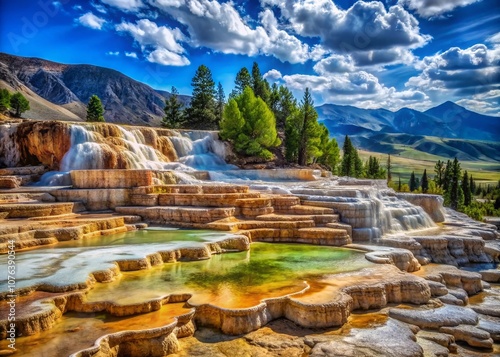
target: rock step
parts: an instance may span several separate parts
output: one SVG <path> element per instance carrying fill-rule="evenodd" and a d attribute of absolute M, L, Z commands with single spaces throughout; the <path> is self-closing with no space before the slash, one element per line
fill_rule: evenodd
<path fill-rule="evenodd" d="M 266 242 L 274 242 L 303 243 L 316 245 L 343 246 L 352 242 L 346 231 L 342 230 L 337 230 L 325 228 L 310 228 L 288 229 L 261 228 L 239 232 L 246 235 L 253 241 Z"/>
<path fill-rule="evenodd" d="M 204 194 L 244 193 L 248 193 L 250 187 L 242 185 L 202 185 L 178 184 L 180 185 L 174 184 L 170 185 L 161 185 L 143 186 L 134 188 L 132 192 L 138 194 L 155 194 L 166 193 L 189 194 Z"/>
<path fill-rule="evenodd" d="M 260 193 L 222 193 L 220 194 L 158 194 L 158 205 L 163 206 L 191 206 L 214 207 L 229 207 L 238 206 L 242 204 L 239 200 L 256 199 L 260 199 Z"/>
<path fill-rule="evenodd" d="M 267 215 L 256 216 L 256 219 L 264 221 L 285 221 L 308 220 L 313 220 L 316 225 L 328 225 L 328 223 L 333 223 L 338 222 L 339 216 L 335 214 L 310 215 L 305 215 L 283 214 L 269 214 Z M 336 226 L 331 228 L 337 228 Z M 349 227 L 351 226 L 345 225 Z"/>
<path fill-rule="evenodd" d="M 23 218 L 38 217 L 51 216 L 72 213 L 74 207 L 74 203 L 59 202 L 57 203 L 21 203 L 23 204 L 15 203 L 6 203 L 0 204 L 0 212 L 8 212 L 7 218 Z"/>
<path fill-rule="evenodd" d="M 460 325 L 456 326 L 444 326 L 439 328 L 439 332 L 445 333 L 454 336 L 455 341 L 462 341 L 468 344 L 473 347 L 489 349 L 493 348 L 493 341 L 490 336 L 488 332 L 471 325 Z"/>
<path fill-rule="evenodd" d="M 186 207 L 166 206 L 152 207 L 130 206 L 119 206 L 114 210 L 118 213 L 128 215 L 135 215 L 139 216 L 145 221 L 153 223 L 164 224 L 173 222 L 190 224 L 194 223 L 198 224 L 202 223 L 204 224 L 225 218 L 234 216 L 235 208 L 233 207 Z"/>
<path fill-rule="evenodd" d="M 296 205 L 285 209 L 277 210 L 277 213 L 281 214 L 285 214 L 308 215 L 316 215 L 329 214 L 333 214 L 335 213 L 333 209 L 329 208 L 312 206 L 310 205 Z"/>
<path fill-rule="evenodd" d="M 310 228 L 315 226 L 314 221 L 310 220 L 294 221 L 273 221 L 245 220 L 228 221 L 224 220 L 219 220 L 221 221 L 211 222 L 206 227 L 217 230 L 230 231 L 235 232 L 239 230 L 265 229 L 269 228 L 274 229 L 289 229 Z"/>
<path fill-rule="evenodd" d="M 346 231 L 351 238 L 352 238 L 352 228 L 351 226 L 347 224 L 341 223 L 337 221 L 337 222 L 328 223 L 327 222 L 326 227 L 336 229 L 342 229 Z M 337 217 L 338 219 L 338 214 Z"/>
<path fill-rule="evenodd" d="M 243 207 L 241 208 L 237 207 L 235 211 L 235 215 L 240 216 L 244 218 L 250 218 L 254 219 L 259 216 L 262 215 L 272 214 L 274 212 L 274 208 L 270 206 L 268 207 Z"/>
<path fill-rule="evenodd" d="M 5 188 L 9 189 L 14 188 L 18 188 L 21 186 L 22 180 L 19 178 L 15 176 L 0 176 L 0 188 Z"/>
<path fill-rule="evenodd" d="M 243 208 L 254 208 L 271 207 L 272 205 L 272 199 L 265 197 L 258 197 L 254 198 L 241 198 L 236 200 L 236 206 Z"/>
<path fill-rule="evenodd" d="M 5 253 L 8 249 L 8 240 L 14 240 L 16 249 L 24 249 L 37 246 L 57 243 L 61 241 L 76 240 L 86 237 L 91 237 L 122 232 L 126 232 L 129 228 L 125 226 L 123 217 L 99 217 L 94 214 L 91 218 L 84 215 L 77 218 L 43 222 L 43 225 L 33 226 L 35 225 L 12 226 L 2 230 L 3 235 L 0 235 L 0 253 Z"/>
<path fill-rule="evenodd" d="M 47 192 L 41 193 L 8 193 L 2 192 L 0 195 L 0 204 L 5 203 L 30 203 L 51 202 L 55 202 L 55 198 Z"/>
<path fill-rule="evenodd" d="M 284 229 L 293 229 L 306 228 L 310 228 L 315 226 L 314 221 L 310 220 L 306 221 L 256 221 L 250 220 L 252 221 L 242 221 L 237 223 L 239 230 L 246 230 L 263 228 Z"/>
<path fill-rule="evenodd" d="M 299 205 L 301 200 L 297 197 L 293 196 L 275 196 L 270 198 L 272 198 L 272 203 L 273 207 L 278 210 L 280 209 L 284 209 L 289 207 Z"/>
<path fill-rule="evenodd" d="M 0 169 L 0 176 L 9 175 L 41 175 L 46 172 L 46 168 L 43 166 L 27 166 L 23 167 L 19 167 L 5 168 Z"/>

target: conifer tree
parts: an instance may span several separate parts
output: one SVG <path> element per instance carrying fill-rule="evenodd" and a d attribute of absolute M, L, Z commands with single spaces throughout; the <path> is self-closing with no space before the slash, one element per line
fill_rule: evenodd
<path fill-rule="evenodd" d="M 10 108 L 10 101 L 11 97 L 10 92 L 6 89 L 0 89 L 0 113 L 2 113 L 7 112 Z"/>
<path fill-rule="evenodd" d="M 26 111 L 30 109 L 29 101 L 19 92 L 15 92 L 10 98 L 10 106 L 13 110 L 14 108 L 15 114 L 13 114 L 17 117 L 21 117 L 21 114 Z"/>
<path fill-rule="evenodd" d="M 186 117 L 189 127 L 197 129 L 205 129 L 214 130 L 218 128 L 218 123 L 216 113 L 216 104 L 215 95 L 216 97 L 215 83 L 212 78 L 212 74 L 209 68 L 204 65 L 200 65 L 197 70 L 192 80 L 191 84 L 193 88 L 192 96 L 190 106 L 185 110 Z"/>
<path fill-rule="evenodd" d="M 87 114 L 86 121 L 89 122 L 104 122 L 105 120 L 103 114 L 104 114 L 104 110 L 100 99 L 97 95 L 92 95 L 89 100 L 88 104 L 87 105 Z"/>
<path fill-rule="evenodd" d="M 216 113 L 217 120 L 220 124 L 220 122 L 223 118 L 223 114 L 225 103 L 225 94 L 221 83 L 219 81 L 218 83 L 217 90 L 217 94 Z"/>
<path fill-rule="evenodd" d="M 326 140 L 321 141 L 324 134 L 324 130 L 317 121 L 318 115 L 316 111 L 308 88 L 307 87 L 299 108 L 292 102 L 294 107 L 286 120 L 285 131 L 285 153 L 287 161 L 297 163 L 300 165 L 305 165 L 318 159 L 323 155 L 323 151 L 322 142 L 326 144 Z"/>
<path fill-rule="evenodd" d="M 321 132 L 322 130 L 320 143 L 321 154 L 318 159 L 317 162 L 326 166 L 332 171 L 332 173 L 336 174 L 340 160 L 340 150 L 338 146 L 337 142 L 335 138 L 330 138 L 329 132 L 325 125 L 320 124 Z"/>
<path fill-rule="evenodd" d="M 410 178 L 409 183 L 410 192 L 412 192 L 416 190 L 417 188 L 417 184 L 414 171 L 411 174 Z"/>
<path fill-rule="evenodd" d="M 470 183 L 469 185 L 471 193 L 471 199 L 472 197 L 475 193 L 476 191 L 476 187 L 475 182 L 472 175 L 470 175 Z"/>
<path fill-rule="evenodd" d="M 471 191 L 469 178 L 467 170 L 465 170 L 462 180 L 461 185 L 464 197 L 464 203 L 462 203 L 466 206 L 470 206 L 470 205 L 472 201 L 472 196 Z"/>
<path fill-rule="evenodd" d="M 250 73 L 246 67 L 242 67 L 236 76 L 235 83 L 235 87 L 231 93 L 229 97 L 233 98 L 243 93 L 244 89 L 248 86 L 248 87 L 252 87 L 252 78 L 250 74 Z"/>
<path fill-rule="evenodd" d="M 392 182 L 392 171 L 391 160 L 391 156 L 392 155 L 388 154 L 387 163 L 387 182 L 390 183 Z"/>
<path fill-rule="evenodd" d="M 434 170 L 436 174 L 434 179 L 438 187 L 443 188 L 445 169 L 445 164 L 441 160 L 437 160 L 439 161 L 435 164 Z"/>
<path fill-rule="evenodd" d="M 365 174 L 367 178 L 377 179 L 384 178 L 385 176 L 385 171 L 381 166 L 379 160 L 375 157 L 369 156 L 369 158 L 365 166 Z"/>
<path fill-rule="evenodd" d="M 426 170 L 425 168 L 424 171 L 421 181 L 421 185 L 422 191 L 423 193 L 427 193 L 429 188 L 429 183 Z"/>
<path fill-rule="evenodd" d="M 268 82 L 263 77 L 261 73 L 257 62 L 254 62 L 252 67 L 251 80 L 251 85 L 253 90 L 256 97 L 260 97 L 266 104 L 270 105 L 270 87 Z"/>
<path fill-rule="evenodd" d="M 398 180 L 398 192 L 401 192 L 402 188 L 401 178 L 399 175 Z"/>
<path fill-rule="evenodd" d="M 312 140 L 319 137 L 317 130 L 317 113 L 314 108 L 314 104 L 310 93 L 308 88 L 306 88 L 303 99 L 301 103 L 301 119 L 299 124 L 300 132 L 300 136 L 298 152 L 298 164 L 304 166 L 307 164 L 307 159 L 308 149 L 312 149 Z"/>
<path fill-rule="evenodd" d="M 169 98 L 165 100 L 165 106 L 164 108 L 165 116 L 163 117 L 161 125 L 167 128 L 175 128 L 173 129 L 179 128 L 183 125 L 184 121 L 184 117 L 182 109 L 182 104 L 178 99 L 178 91 L 173 85 L 171 89 L 171 94 Z"/>
<path fill-rule="evenodd" d="M 267 160 L 272 158 L 272 154 L 268 149 L 280 145 L 280 141 L 277 135 L 274 115 L 265 102 L 260 98 L 256 97 L 250 87 L 246 87 L 241 95 L 231 99 L 224 111 L 220 134 L 223 139 L 233 142 L 236 151 L 248 156 L 257 156 L 263 159 Z"/>
<path fill-rule="evenodd" d="M 454 162 L 450 165 L 451 167 L 450 182 L 448 186 L 446 193 L 449 199 L 449 205 L 452 209 L 457 210 L 463 204 L 464 194 L 460 185 L 461 171 L 460 164 L 455 156 Z M 446 196 L 445 201 L 446 203 Z"/>
<path fill-rule="evenodd" d="M 277 126 L 278 129 L 285 129 L 286 121 L 287 119 L 297 107 L 297 102 L 290 90 L 285 86 L 280 86 L 277 93 L 278 99 L 274 113 L 276 118 Z"/>
<path fill-rule="evenodd" d="M 442 187 L 445 192 L 449 190 L 449 187 L 451 183 L 452 179 L 452 163 L 449 159 L 446 164 L 442 178 Z"/>
<path fill-rule="evenodd" d="M 343 156 L 341 164 L 341 169 L 340 171 L 341 175 L 346 176 L 357 177 L 361 177 L 363 173 L 363 164 L 358 154 L 356 148 L 352 144 L 350 138 L 346 135 L 344 142 L 343 149 Z"/>

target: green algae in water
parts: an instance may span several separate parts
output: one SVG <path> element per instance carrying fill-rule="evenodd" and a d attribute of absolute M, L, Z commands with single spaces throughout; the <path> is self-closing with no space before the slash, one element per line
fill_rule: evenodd
<path fill-rule="evenodd" d="M 218 270 L 207 269 L 189 274 L 186 280 L 187 285 L 203 287 L 212 290 L 221 284 L 230 285 L 234 288 L 249 288 L 270 282 L 284 282 L 299 278 L 304 279 L 324 274 L 350 270 L 346 263 L 360 252 L 339 248 L 292 244 L 280 244 L 252 243 L 250 256 L 243 259 L 239 257 L 246 253 L 236 253 L 220 257 L 221 265 Z M 358 269 L 359 264 L 352 264 L 352 270 Z M 237 264 L 223 264 L 227 260 Z"/>
<path fill-rule="evenodd" d="M 310 281 L 329 274 L 358 270 L 371 265 L 364 257 L 364 253 L 343 248 L 294 244 L 251 243 L 251 251 L 213 255 L 210 260 L 170 263 L 145 271 L 125 272 L 118 281 L 106 284 L 98 284 L 89 292 L 88 301 L 111 301 L 120 305 L 140 303 L 172 294 L 192 294 L 190 301 L 193 305 L 208 303 L 227 308 L 237 308 L 255 306 L 263 299 L 277 297 L 300 291 L 306 287 L 305 281 Z"/>

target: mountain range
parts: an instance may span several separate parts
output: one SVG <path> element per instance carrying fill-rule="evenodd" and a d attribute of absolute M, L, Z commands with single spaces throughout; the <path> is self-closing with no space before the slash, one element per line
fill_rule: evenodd
<path fill-rule="evenodd" d="M 320 121 L 326 125 L 332 135 L 342 144 L 347 134 L 356 146 L 365 150 L 390 154 L 398 154 L 405 153 L 407 157 L 409 149 L 413 150 L 416 156 L 418 152 L 450 158 L 456 157 L 460 160 L 469 160 L 500 161 L 500 117 L 485 116 L 468 110 L 450 101 L 423 112 L 407 108 L 403 108 L 395 112 L 384 109 L 362 109 L 350 106 L 343 106 L 332 104 L 326 104 L 316 107 Z"/>
<path fill-rule="evenodd" d="M 452 102 L 446 102 L 424 112 L 406 108 L 394 112 L 384 109 L 362 109 L 357 107 L 326 104 L 316 107 L 320 121 L 326 125 L 332 135 L 342 144 L 345 136 L 349 135 L 356 146 L 365 150 L 391 154 L 403 154 L 411 148 L 414 155 L 422 153 L 451 158 L 455 156 L 461 160 L 471 160 L 500 161 L 500 117 L 485 116 L 468 110 Z M 105 111 L 104 116 L 107 122 L 151 126 L 159 126 L 164 113 L 165 100 L 171 95 L 168 91 L 156 90 L 115 70 L 86 64 L 72 65 L 58 63 L 36 58 L 20 57 L 0 52 L 0 87 L 22 92 L 30 102 L 31 109 L 23 116 L 45 120 L 57 120 L 84 121 L 86 114 L 86 104 L 92 94 L 100 96 Z M 181 102 L 187 105 L 190 100 L 189 96 L 179 95 Z"/>
<path fill-rule="evenodd" d="M 95 93 L 101 100 L 105 110 L 104 117 L 107 122 L 152 126 L 159 126 L 164 113 L 165 99 L 170 96 L 170 92 L 156 90 L 145 84 L 137 81 L 115 70 L 91 65 L 70 65 L 58 63 L 36 58 L 26 58 L 0 53 L 0 87 L 23 92 L 29 101 L 31 109 L 25 116 L 40 119 L 50 119 L 80 121 L 86 117 L 86 104 L 91 96 Z M 179 96 L 182 103 L 189 103 L 189 96 Z"/>

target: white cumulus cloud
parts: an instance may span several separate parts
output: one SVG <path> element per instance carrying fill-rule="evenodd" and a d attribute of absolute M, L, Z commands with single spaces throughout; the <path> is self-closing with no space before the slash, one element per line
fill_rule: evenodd
<path fill-rule="evenodd" d="M 137 53 L 133 52 L 125 52 L 125 56 L 127 57 L 136 58 L 137 60 L 138 56 Z"/>
<path fill-rule="evenodd" d="M 88 12 L 78 18 L 77 21 L 78 22 L 82 25 L 93 29 L 100 30 L 106 21 L 103 19 L 98 17 L 92 13 Z"/>
<path fill-rule="evenodd" d="M 119 9 L 126 12 L 134 12 L 145 6 L 141 0 L 101 0 L 102 2 L 103 3 L 108 5 Z"/>
<path fill-rule="evenodd" d="M 411 77 L 405 84 L 407 88 L 425 91 L 434 101 L 439 103 L 450 98 L 462 99 L 460 102 L 473 110 L 486 113 L 488 108 L 495 107 L 498 115 L 498 91 L 500 87 L 500 46 L 495 45 L 492 49 L 483 44 L 477 44 L 465 49 L 453 47 L 441 53 L 426 57 L 417 64 L 416 68 L 422 71 L 419 75 Z M 463 98 L 468 98 L 466 102 Z"/>
<path fill-rule="evenodd" d="M 263 75 L 263 79 L 264 78 L 272 82 L 274 82 L 282 78 L 282 76 L 281 72 L 275 69 L 271 69 Z"/>
<path fill-rule="evenodd" d="M 190 61 L 184 56 L 185 50 L 181 43 L 187 41 L 182 32 L 177 28 L 173 29 L 165 26 L 160 26 L 148 19 L 141 19 L 136 23 L 122 22 L 116 26 L 116 31 L 129 33 L 140 46 L 143 53 L 144 52 L 148 61 L 164 65 L 179 66 L 189 65 Z"/>
<path fill-rule="evenodd" d="M 435 17 L 451 11 L 458 7 L 463 7 L 482 0 L 399 0 L 399 4 L 407 7 L 412 10 L 416 11 L 421 17 L 428 18 Z"/>

